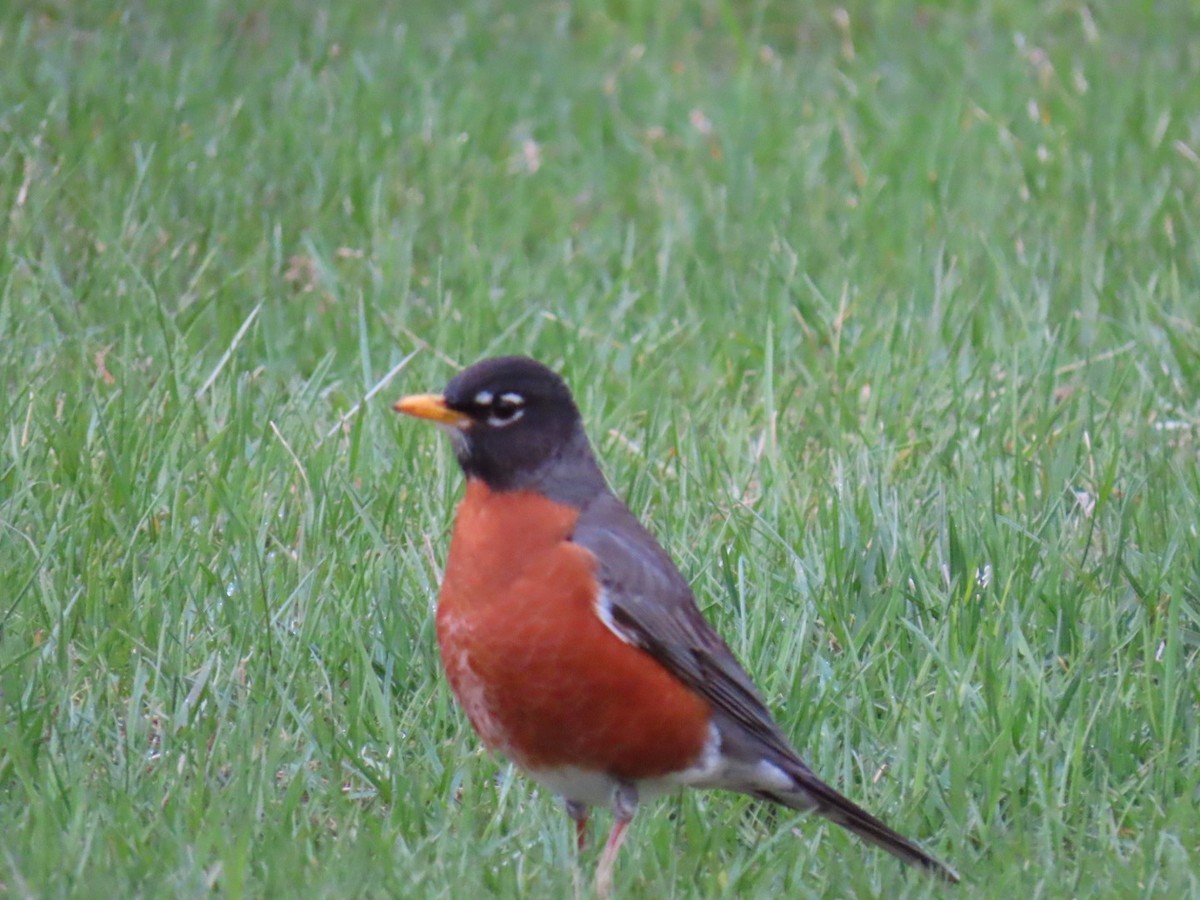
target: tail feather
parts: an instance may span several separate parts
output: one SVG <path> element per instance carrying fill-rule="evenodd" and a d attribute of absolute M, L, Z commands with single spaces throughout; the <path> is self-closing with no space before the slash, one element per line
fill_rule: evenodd
<path fill-rule="evenodd" d="M 960 879 L 954 870 L 928 853 L 914 842 L 905 837 L 816 777 L 806 766 L 789 772 L 795 783 L 794 791 L 758 791 L 760 796 L 793 809 L 816 812 L 850 831 L 865 841 L 884 850 L 905 862 L 925 869 L 951 883 L 958 883 Z"/>

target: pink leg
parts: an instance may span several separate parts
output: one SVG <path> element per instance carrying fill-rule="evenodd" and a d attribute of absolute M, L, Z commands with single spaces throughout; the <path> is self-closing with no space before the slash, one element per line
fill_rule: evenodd
<path fill-rule="evenodd" d="M 585 804 L 567 800 L 566 805 L 567 813 L 574 822 L 576 828 L 577 850 L 580 854 L 585 851 L 589 813 L 588 808 Z"/>
<path fill-rule="evenodd" d="M 612 890 L 613 872 L 618 852 L 623 841 L 629 824 L 629 820 L 617 820 L 611 829 L 599 862 L 596 875 L 596 895 L 603 900 L 610 897 Z"/>
<path fill-rule="evenodd" d="M 611 894 L 614 868 L 617 856 L 636 808 L 637 796 L 636 789 L 631 785 L 624 785 L 617 788 L 614 794 L 613 810 L 614 822 L 601 855 L 596 874 L 596 892 L 600 900 L 606 900 Z"/>
<path fill-rule="evenodd" d="M 587 839 L 587 819 L 586 816 L 576 821 L 577 852 L 581 853 L 585 850 Z"/>

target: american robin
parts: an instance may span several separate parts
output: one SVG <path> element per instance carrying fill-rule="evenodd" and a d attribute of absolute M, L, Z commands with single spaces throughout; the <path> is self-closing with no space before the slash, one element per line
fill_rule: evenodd
<path fill-rule="evenodd" d="M 404 396 L 393 409 L 445 426 L 468 484 L 458 508 L 436 614 L 436 630 L 444 667 L 453 692 L 486 746 L 505 755 L 540 784 L 564 798 L 582 849 L 591 806 L 610 806 L 615 820 L 598 864 L 595 887 L 602 897 L 610 892 L 615 860 L 638 802 L 678 786 L 730 789 L 801 811 L 813 810 L 903 860 L 956 883 L 955 872 L 816 777 L 776 725 L 748 675 L 700 612 L 688 584 L 661 546 L 610 489 L 596 461 L 568 386 L 555 372 L 527 357 L 503 357 L 483 360 L 453 377 L 442 394 Z"/>

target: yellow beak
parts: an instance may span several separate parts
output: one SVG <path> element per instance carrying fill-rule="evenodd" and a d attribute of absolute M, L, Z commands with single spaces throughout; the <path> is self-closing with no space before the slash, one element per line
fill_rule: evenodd
<path fill-rule="evenodd" d="M 393 409 L 398 412 L 460 429 L 466 428 L 471 422 L 470 417 L 447 406 L 443 396 L 436 394 L 419 394 L 404 397 L 394 404 Z"/>

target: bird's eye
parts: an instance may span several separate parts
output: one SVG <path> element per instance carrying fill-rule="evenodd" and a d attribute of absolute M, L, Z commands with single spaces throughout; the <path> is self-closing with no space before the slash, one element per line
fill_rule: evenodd
<path fill-rule="evenodd" d="M 511 392 L 507 392 L 493 399 L 490 405 L 490 411 L 487 421 L 488 425 L 495 427 L 504 427 L 517 421 L 524 413 L 524 399 L 521 395 Z"/>

